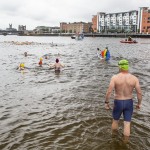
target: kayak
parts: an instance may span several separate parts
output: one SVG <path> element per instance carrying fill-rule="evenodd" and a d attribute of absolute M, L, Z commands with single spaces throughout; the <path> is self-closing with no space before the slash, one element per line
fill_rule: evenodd
<path fill-rule="evenodd" d="M 132 44 L 138 43 L 138 42 L 134 40 L 132 41 L 125 41 L 123 40 L 119 42 L 123 43 L 127 43 L 131 44 L 134 43 Z"/>

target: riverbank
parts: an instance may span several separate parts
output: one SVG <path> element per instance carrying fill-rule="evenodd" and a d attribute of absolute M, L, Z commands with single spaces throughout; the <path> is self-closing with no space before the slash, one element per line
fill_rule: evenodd
<path fill-rule="evenodd" d="M 107 33 L 109 34 L 103 33 L 94 33 L 96 34 L 89 33 L 85 33 L 84 36 L 87 37 L 119 37 L 124 38 L 130 36 L 134 38 L 150 38 L 150 34 L 142 34 L 128 33 Z M 71 33 L 51 33 L 37 34 L 29 33 L 31 34 L 17 34 L 20 36 L 71 36 L 75 34 Z"/>

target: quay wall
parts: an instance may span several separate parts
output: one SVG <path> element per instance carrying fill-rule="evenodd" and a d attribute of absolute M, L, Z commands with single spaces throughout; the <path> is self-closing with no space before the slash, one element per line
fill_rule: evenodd
<path fill-rule="evenodd" d="M 87 37 L 114 37 L 118 38 L 116 37 L 125 38 L 129 36 L 130 36 L 134 38 L 150 38 L 150 34 L 134 34 L 136 33 L 132 34 L 133 33 L 127 34 L 117 33 L 103 34 L 98 33 L 94 34 L 89 33 L 85 33 L 84 36 Z M 70 36 L 70 37 L 75 34 L 65 33 L 60 33 L 62 34 L 58 33 L 46 33 L 44 34 L 17 34 L 20 36 Z"/>

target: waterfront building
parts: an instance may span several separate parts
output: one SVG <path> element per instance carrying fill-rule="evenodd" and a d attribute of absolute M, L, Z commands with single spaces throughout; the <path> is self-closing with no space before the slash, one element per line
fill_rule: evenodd
<path fill-rule="evenodd" d="M 81 22 L 68 23 L 68 24 L 64 22 L 61 22 L 60 24 L 60 28 L 61 32 L 66 33 L 89 33 L 91 29 L 92 24 L 90 21 L 89 23 Z"/>
<path fill-rule="evenodd" d="M 92 28 L 93 32 L 95 32 L 96 34 L 97 30 L 97 15 L 93 15 L 92 22 Z"/>
<path fill-rule="evenodd" d="M 25 31 L 26 29 L 26 24 L 25 26 L 23 25 L 19 25 L 18 27 L 18 31 Z"/>
<path fill-rule="evenodd" d="M 137 32 L 138 18 L 138 11 L 136 10 L 131 10 L 133 11 L 124 12 L 114 13 L 110 13 L 106 14 L 105 12 L 98 12 L 97 15 L 97 26 L 98 32 Z"/>
<path fill-rule="evenodd" d="M 139 17 L 138 22 L 138 28 L 140 33 L 145 33 L 150 34 L 150 9 L 147 7 L 140 7 L 139 12 L 138 19 Z"/>
<path fill-rule="evenodd" d="M 18 29 L 12 28 L 12 24 L 9 24 L 9 28 L 6 28 L 6 31 L 11 32 L 16 32 L 17 30 Z"/>
<path fill-rule="evenodd" d="M 35 33 L 40 34 L 47 33 L 51 33 L 51 27 L 43 26 L 37 26 L 34 30 Z"/>
<path fill-rule="evenodd" d="M 98 23 L 97 26 L 98 32 L 104 32 L 105 28 L 105 23 L 104 25 L 105 19 L 105 13 L 103 12 L 98 12 L 97 15 L 97 19 Z"/>
<path fill-rule="evenodd" d="M 54 33 L 60 33 L 60 27 L 51 27 L 51 32 Z"/>
<path fill-rule="evenodd" d="M 33 31 L 35 30 L 26 30 L 21 33 L 18 34 L 21 35 L 29 35 L 27 36 L 31 35 L 35 35 L 37 33 Z"/>
<path fill-rule="evenodd" d="M 33 30 L 35 34 L 39 34 L 48 33 L 59 33 L 60 31 L 60 27 L 52 27 L 42 26 L 38 26 Z"/>
<path fill-rule="evenodd" d="M 60 25 L 60 32 L 67 33 L 67 23 L 65 22 L 61 22 Z"/>

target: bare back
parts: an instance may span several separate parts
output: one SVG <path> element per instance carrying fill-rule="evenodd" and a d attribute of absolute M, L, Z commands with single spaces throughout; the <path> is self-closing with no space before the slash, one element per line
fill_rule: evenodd
<path fill-rule="evenodd" d="M 62 66 L 63 68 L 63 65 L 62 64 L 58 62 L 59 63 L 56 63 L 54 64 L 55 70 L 60 70 Z"/>
<path fill-rule="evenodd" d="M 132 94 L 133 90 L 136 86 L 138 80 L 135 76 L 130 74 L 131 73 L 120 73 L 118 74 L 113 77 L 114 83 L 115 95 L 115 99 L 121 100 L 132 99 Z"/>

